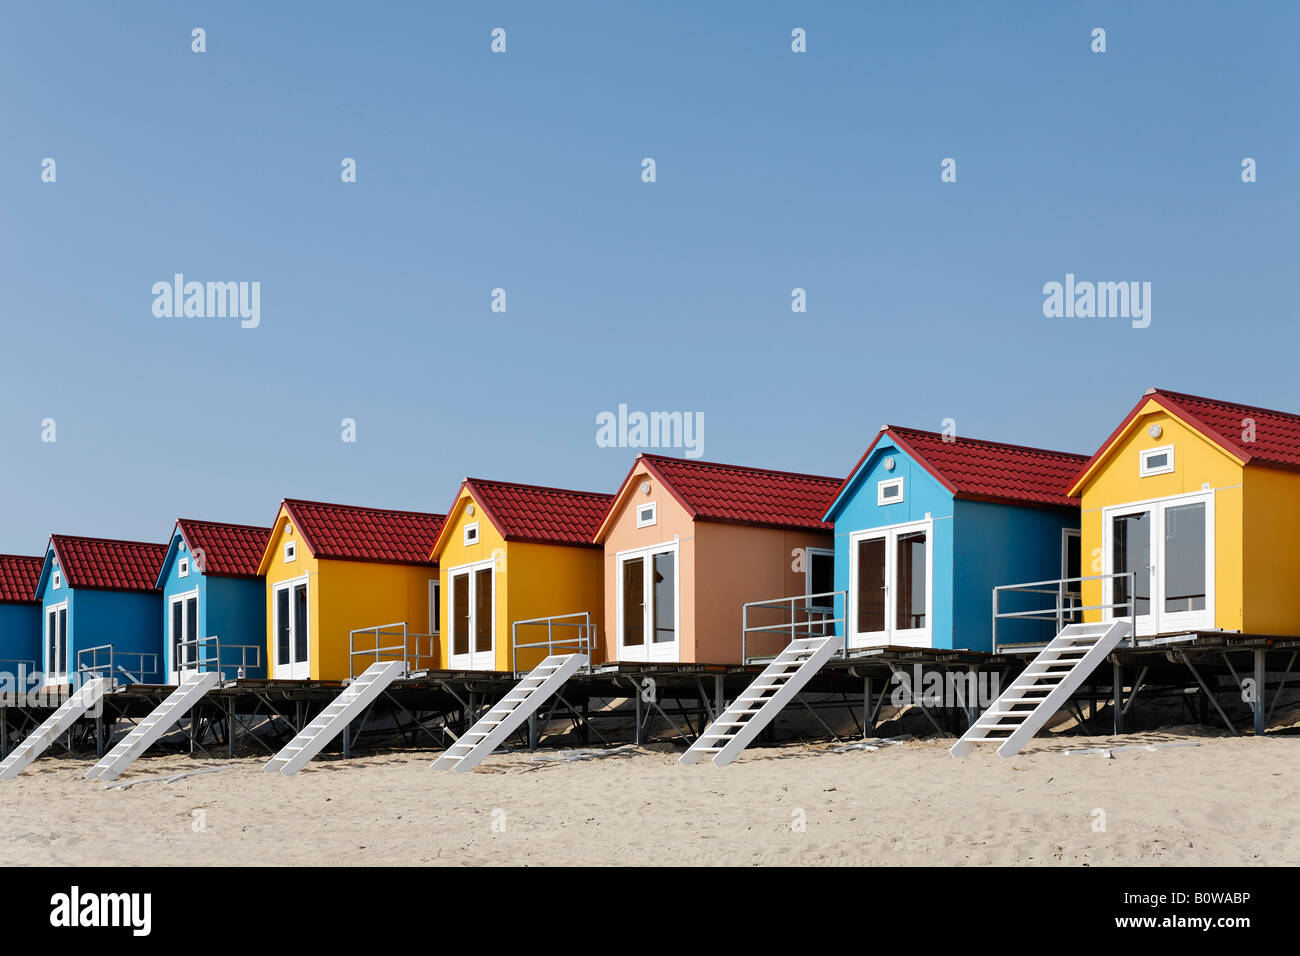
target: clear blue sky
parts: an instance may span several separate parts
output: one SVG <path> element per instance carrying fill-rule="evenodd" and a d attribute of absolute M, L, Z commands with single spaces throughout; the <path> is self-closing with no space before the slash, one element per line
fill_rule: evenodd
<path fill-rule="evenodd" d="M 1091 453 L 1149 385 L 1300 411 L 1296 298 L 1300 4 L 1159 3 L 510 3 L 308 4 L 138 2 L 7 4 L 0 27 L 0 310 L 1 551 L 39 554 L 50 531 L 164 540 L 177 516 L 268 524 L 284 495 L 443 512 L 463 475 L 613 491 L 636 452 L 596 447 L 596 414 L 619 406 L 704 412 L 706 459 L 841 476 L 884 422 L 934 428 L 952 416 L 961 434 Z M 261 327 L 245 331 L 232 319 L 155 319 L 151 286 L 178 271 L 191 279 L 262 282 Z M 1121 319 L 1045 319 L 1042 286 L 1070 272 L 1082 279 L 1152 282 L 1152 326 L 1138 331 Z M 508 53 L 490 53 L 491 28 L 506 28 Z M 357 159 L 358 183 L 340 182 L 341 158 Z M 790 312 L 791 288 L 807 289 L 808 313 Z M 508 312 L 489 311 L 491 288 L 507 289 Z M 940 183 L 942 158 L 957 159 L 958 182 Z M 207 29 L 207 53 L 191 53 L 191 28 Z M 1107 29 L 1107 53 L 1090 52 L 1090 30 Z M 808 53 L 790 52 L 792 28 L 807 30 Z M 1258 183 L 1240 182 L 1245 156 L 1258 160 Z M 340 441 L 342 418 L 357 419 L 357 443 Z M 41 183 L 42 158 L 57 160 L 57 183 Z M 656 158 L 658 182 L 640 181 L 644 156 Z M 57 443 L 40 442 L 45 417 L 57 420 Z"/>

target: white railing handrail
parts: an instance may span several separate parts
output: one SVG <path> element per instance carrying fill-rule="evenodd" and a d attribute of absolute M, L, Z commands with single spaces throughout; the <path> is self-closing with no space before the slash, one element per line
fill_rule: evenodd
<path fill-rule="evenodd" d="M 181 652 L 179 661 L 173 661 L 174 669 L 179 673 L 192 670 L 203 673 L 214 670 L 220 674 L 225 666 L 236 667 L 238 677 L 242 679 L 249 668 L 262 668 L 263 646 L 258 644 L 235 644 L 223 642 L 219 635 L 210 635 L 177 642 L 176 649 Z M 239 650 L 239 663 L 224 664 L 222 654 L 223 650 Z M 209 643 L 215 648 L 215 655 L 205 659 L 202 653 L 202 648 Z M 194 652 L 193 657 L 187 661 L 184 651 L 191 647 Z M 250 663 L 250 651 L 253 659 Z"/>
<path fill-rule="evenodd" d="M 998 639 L 998 620 L 1032 620 L 1055 622 L 1057 634 L 1076 616 L 1086 611 L 1125 611 L 1123 615 L 1112 614 L 1113 619 L 1130 618 L 1130 643 L 1135 646 L 1137 640 L 1136 617 L 1136 571 L 1126 571 L 995 586 L 992 592 L 992 651 L 997 654 L 1001 647 L 1039 644 L 1043 641 L 1010 642 L 1000 643 Z M 1080 596 L 1083 583 L 1091 581 L 1113 581 L 1127 580 L 1127 600 L 1087 605 L 1076 603 L 1075 591 L 1065 586 L 1078 582 Z M 1055 597 L 1054 606 L 1021 611 L 1002 611 L 999 607 L 1000 599 L 1004 592 L 1020 594 L 1046 594 Z"/>
<path fill-rule="evenodd" d="M 435 634 L 410 632 L 405 621 L 353 629 L 349 634 L 349 676 L 354 679 L 358 676 L 357 658 L 370 658 L 374 664 L 384 660 L 399 660 L 404 663 L 408 674 L 422 669 L 421 662 L 427 659 L 436 663 L 438 655 L 437 641 L 440 635 Z M 362 635 L 373 636 L 375 647 L 357 648 L 357 638 Z M 394 637 L 400 636 L 400 643 L 384 645 L 380 642 L 390 635 Z M 429 653 L 423 653 L 421 646 L 422 639 L 429 639 Z"/>
<path fill-rule="evenodd" d="M 590 670 L 596 638 L 596 627 L 591 622 L 591 612 L 585 611 L 515 621 L 511 622 L 512 655 L 511 660 L 512 672 L 516 675 L 520 674 L 517 659 L 519 649 L 547 648 L 547 656 L 553 656 L 557 648 L 573 647 L 572 653 L 586 654 L 589 659 L 585 669 Z M 547 629 L 547 640 L 523 643 L 519 639 L 519 627 L 537 627 L 545 625 Z M 577 628 L 577 636 L 556 638 L 554 630 L 558 628 Z"/>
<path fill-rule="evenodd" d="M 804 594 L 742 603 L 742 662 L 750 663 L 747 647 L 750 634 L 769 634 L 777 632 L 787 632 L 791 641 L 798 639 L 797 628 L 807 629 L 802 637 L 825 636 L 829 626 L 844 624 L 847 618 L 847 590 L 836 590 L 811 594 Z M 760 608 L 777 611 L 790 611 L 790 622 L 771 625 L 749 625 L 750 610 Z M 845 611 L 842 616 L 836 616 L 836 601 L 843 599 Z M 831 598 L 830 605 L 818 605 L 814 603 L 817 598 Z M 806 621 L 795 620 L 799 611 L 809 616 Z M 841 656 L 847 656 L 847 640 L 841 651 Z M 820 629 L 822 633 L 814 633 L 814 629 Z"/>
<path fill-rule="evenodd" d="M 132 683 L 144 684 L 146 675 L 156 676 L 161 679 L 161 672 L 159 668 L 159 654 L 154 652 L 120 651 L 112 644 L 106 644 L 77 650 L 77 673 L 79 681 L 83 680 L 82 675 L 89 674 L 115 680 L 120 673 Z M 134 671 L 117 662 L 119 658 L 138 659 L 139 668 Z M 101 652 L 107 652 L 107 663 L 99 664 Z M 92 655 L 90 665 L 83 664 L 83 657 L 88 654 Z M 146 669 L 146 660 L 152 665 Z"/>

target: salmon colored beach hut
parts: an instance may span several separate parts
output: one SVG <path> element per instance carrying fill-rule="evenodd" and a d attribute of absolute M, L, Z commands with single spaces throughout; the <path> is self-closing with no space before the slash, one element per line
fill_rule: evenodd
<path fill-rule="evenodd" d="M 794 595 L 818 594 L 832 590 L 833 544 L 831 525 L 821 518 L 842 483 L 842 479 L 642 454 L 627 475 L 594 538 L 604 549 L 605 659 L 612 662 L 665 662 L 726 665 L 742 663 L 742 604 Z"/>
<path fill-rule="evenodd" d="M 603 549 L 592 540 L 613 498 L 611 494 L 576 491 L 478 479 L 464 479 L 429 557 L 440 566 L 442 620 L 447 622 L 441 652 L 442 668 L 495 671 L 529 670 L 547 654 L 547 648 L 529 647 L 515 651 L 515 634 L 522 646 L 554 640 L 556 653 L 579 651 L 579 642 L 597 652 L 592 636 L 604 626 Z"/>
<path fill-rule="evenodd" d="M 358 647 L 390 646 L 404 632 L 410 641 L 408 661 L 412 669 L 431 666 L 437 652 L 438 570 L 428 557 L 445 517 L 440 515 L 285 499 L 280 507 L 257 572 L 266 580 L 266 643 L 271 679 L 338 681 L 353 676 L 352 631 L 388 626 L 383 635 Z"/>

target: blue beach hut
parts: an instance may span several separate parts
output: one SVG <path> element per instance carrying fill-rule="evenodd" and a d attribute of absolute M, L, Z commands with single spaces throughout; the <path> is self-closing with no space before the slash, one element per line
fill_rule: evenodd
<path fill-rule="evenodd" d="M 988 651 L 992 649 L 992 588 L 1001 585 L 1079 576 L 1079 506 L 1067 491 L 1088 457 L 885 425 L 849 475 L 824 517 L 834 524 L 836 589 L 847 591 L 846 640 L 849 647 L 894 646 Z"/>
<path fill-rule="evenodd" d="M 156 584 L 166 545 L 159 544 L 59 535 L 51 536 L 36 589 L 42 615 L 42 668 L 47 686 L 79 681 L 78 672 L 86 668 L 85 676 L 112 676 L 122 683 L 162 683 L 162 668 L 161 593 Z"/>
<path fill-rule="evenodd" d="M 178 684 L 181 670 L 190 665 L 205 671 L 220 670 L 223 679 L 265 679 L 266 607 L 265 582 L 257 570 L 271 533 L 271 528 L 181 519 L 176 524 L 156 582 L 162 593 L 163 632 L 165 639 L 164 667 L 167 683 Z"/>
<path fill-rule="evenodd" d="M 27 674 L 38 670 L 41 662 L 41 606 L 36 597 L 36 588 L 43 562 L 40 556 L 0 555 L 0 672 L 17 675 L 20 666 Z"/>

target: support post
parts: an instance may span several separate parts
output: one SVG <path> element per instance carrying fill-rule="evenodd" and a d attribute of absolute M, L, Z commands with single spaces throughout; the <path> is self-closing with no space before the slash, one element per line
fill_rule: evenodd
<path fill-rule="evenodd" d="M 871 702 L 871 676 L 863 676 L 863 740 L 868 739 L 874 735 L 875 725 Z"/>
<path fill-rule="evenodd" d="M 1123 667 L 1117 657 L 1112 657 L 1113 723 L 1113 733 L 1118 736 L 1124 733 L 1123 717 L 1124 713 L 1124 700 Z"/>
<path fill-rule="evenodd" d="M 1254 732 L 1256 736 L 1264 736 L 1266 732 L 1267 719 L 1265 705 L 1266 672 L 1265 667 L 1265 650 L 1261 648 L 1254 651 L 1254 700 L 1252 705 L 1254 714 Z"/>

